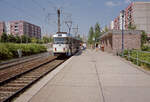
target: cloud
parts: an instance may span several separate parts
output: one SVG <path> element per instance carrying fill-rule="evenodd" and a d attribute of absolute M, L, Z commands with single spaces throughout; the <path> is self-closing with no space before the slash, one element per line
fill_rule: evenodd
<path fill-rule="evenodd" d="M 122 3 L 118 2 L 108 1 L 104 4 L 107 6 L 111 7 L 116 6 L 118 6 Z"/>
<path fill-rule="evenodd" d="M 131 3 L 131 0 L 125 0 L 125 3 Z"/>

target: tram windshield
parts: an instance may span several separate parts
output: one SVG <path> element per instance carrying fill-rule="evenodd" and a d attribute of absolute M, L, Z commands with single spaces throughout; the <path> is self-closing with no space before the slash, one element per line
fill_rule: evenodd
<path fill-rule="evenodd" d="M 54 37 L 54 44 L 67 44 L 68 41 L 67 38 L 63 37 Z"/>

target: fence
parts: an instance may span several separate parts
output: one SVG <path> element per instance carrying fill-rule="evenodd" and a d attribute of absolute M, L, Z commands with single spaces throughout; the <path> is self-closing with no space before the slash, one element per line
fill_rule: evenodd
<path fill-rule="evenodd" d="M 149 68 L 150 68 L 150 52 L 137 50 L 125 50 L 123 54 L 122 53 L 123 57 L 124 57 L 128 60 L 133 62 L 133 63 L 138 65 L 141 66 L 145 66 Z"/>

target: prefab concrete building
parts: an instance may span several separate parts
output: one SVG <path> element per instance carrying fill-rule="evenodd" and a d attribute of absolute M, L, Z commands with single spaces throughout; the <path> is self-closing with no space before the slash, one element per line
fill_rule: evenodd
<path fill-rule="evenodd" d="M 111 30 L 107 32 L 100 37 L 100 41 L 101 43 L 104 47 L 104 51 L 109 52 L 116 54 L 122 51 L 122 31 L 120 30 Z M 124 49 L 140 49 L 141 45 L 141 34 L 142 32 L 138 30 L 124 30 Z"/>
<path fill-rule="evenodd" d="M 136 27 L 136 30 L 144 30 L 147 34 L 149 38 L 150 36 L 150 2 L 133 2 L 123 11 L 125 11 L 124 16 L 126 18 L 123 18 L 124 19 L 124 23 L 123 24 L 124 24 L 123 28 L 127 30 L 132 26 Z M 121 30 L 122 28 L 122 13 L 120 11 L 120 15 L 114 19 L 114 27 L 113 29 L 117 30 Z"/>

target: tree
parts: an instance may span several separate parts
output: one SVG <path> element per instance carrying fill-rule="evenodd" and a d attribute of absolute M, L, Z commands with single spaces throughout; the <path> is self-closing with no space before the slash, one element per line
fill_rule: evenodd
<path fill-rule="evenodd" d="M 105 26 L 104 32 L 108 32 L 108 28 L 109 27 Z"/>
<path fill-rule="evenodd" d="M 31 43 L 37 43 L 37 39 L 34 37 L 31 38 Z"/>
<path fill-rule="evenodd" d="M 44 43 L 43 39 L 37 39 L 37 43 L 42 44 Z"/>
<path fill-rule="evenodd" d="M 17 35 L 16 36 L 16 43 L 21 43 L 21 37 Z"/>
<path fill-rule="evenodd" d="M 49 37 L 45 36 L 44 35 L 42 39 L 44 43 L 49 43 L 53 41 L 52 37 L 51 36 Z"/>
<path fill-rule="evenodd" d="M 136 28 L 136 26 L 130 23 L 128 27 L 129 30 L 135 30 Z"/>
<path fill-rule="evenodd" d="M 144 45 L 147 41 L 147 35 L 144 30 L 143 32 L 142 30 L 141 41 L 141 47 L 145 46 Z"/>
<path fill-rule="evenodd" d="M 50 42 L 54 41 L 53 40 L 52 36 L 50 36 L 49 39 Z"/>
<path fill-rule="evenodd" d="M 4 33 L 6 32 L 2 33 L 1 40 L 1 42 L 7 42 L 8 41 L 8 37 L 6 33 Z"/>
<path fill-rule="evenodd" d="M 93 27 L 90 27 L 89 33 L 88 36 L 88 42 L 89 44 L 93 44 L 93 42 L 94 32 Z"/>
<path fill-rule="evenodd" d="M 79 33 L 77 36 L 77 39 L 81 40 L 82 42 L 83 40 L 83 39 L 80 35 Z"/>
<path fill-rule="evenodd" d="M 31 43 L 31 38 L 28 36 L 26 36 L 26 43 Z"/>
<path fill-rule="evenodd" d="M 8 42 L 14 42 L 15 43 L 16 42 L 16 38 L 13 34 L 9 34 L 8 37 Z"/>
<path fill-rule="evenodd" d="M 22 43 L 30 43 L 31 41 L 30 37 L 28 37 L 28 36 L 24 34 L 24 35 L 21 36 L 21 39 Z"/>
<path fill-rule="evenodd" d="M 43 39 L 44 43 L 49 43 L 50 41 L 48 37 L 44 36 L 43 35 Z"/>
<path fill-rule="evenodd" d="M 101 36 L 100 25 L 98 22 L 95 24 L 95 32 L 94 37 L 95 35 L 95 40 L 97 43 L 100 36 Z"/>
<path fill-rule="evenodd" d="M 27 37 L 24 35 L 21 36 L 22 43 L 26 43 Z"/>

